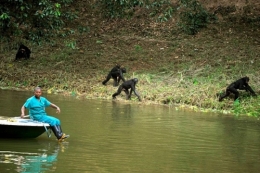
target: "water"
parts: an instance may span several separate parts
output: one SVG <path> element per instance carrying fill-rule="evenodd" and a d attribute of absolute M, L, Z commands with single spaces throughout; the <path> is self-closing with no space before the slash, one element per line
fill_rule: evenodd
<path fill-rule="evenodd" d="M 55 95 L 45 95 L 49 100 L 61 108 L 61 114 L 56 114 L 54 109 L 46 108 L 49 114 L 57 117 L 61 120 L 63 131 L 71 135 L 71 137 L 60 145 L 53 136 L 49 139 L 46 133 L 35 139 L 0 139 L 0 172 L 56 172 L 64 173 L 77 172 L 110 173 L 124 172 L 157 173 L 161 172 L 178 173 L 207 173 L 211 172 L 218 173 L 240 173 L 244 172 L 257 173 L 260 169 L 260 128 L 258 120 L 213 114 L 196 113 L 181 111 L 176 111 L 172 108 L 161 106 L 149 106 L 134 104 L 133 102 L 123 103 L 110 101 L 90 100 L 81 100 L 71 97 L 67 97 Z M 0 107 L 1 111 L 0 116 L 6 116 L 11 117 L 20 115 L 20 109 L 25 100 L 33 94 L 30 92 L 8 91 L 0 90 Z"/>

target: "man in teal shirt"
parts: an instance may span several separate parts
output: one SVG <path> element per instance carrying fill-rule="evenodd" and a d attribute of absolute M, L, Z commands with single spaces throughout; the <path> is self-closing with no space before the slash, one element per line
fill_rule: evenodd
<path fill-rule="evenodd" d="M 70 136 L 62 132 L 61 126 L 60 124 L 60 120 L 54 117 L 47 115 L 47 113 L 45 111 L 45 107 L 51 106 L 57 110 L 57 113 L 60 113 L 60 108 L 56 105 L 47 100 L 46 98 L 42 97 L 41 98 L 42 92 L 40 87 L 36 87 L 34 90 L 34 96 L 30 97 L 24 104 L 21 109 L 21 117 L 24 118 L 25 114 L 25 109 L 29 109 L 29 115 L 31 119 L 41 122 L 50 124 L 52 130 L 56 137 L 57 137 L 58 141 L 62 141 L 67 138 Z"/>

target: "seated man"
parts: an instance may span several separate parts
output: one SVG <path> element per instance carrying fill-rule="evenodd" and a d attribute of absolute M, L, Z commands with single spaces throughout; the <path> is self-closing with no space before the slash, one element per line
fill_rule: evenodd
<path fill-rule="evenodd" d="M 245 76 L 247 77 L 244 77 L 232 83 L 227 87 L 225 95 L 221 96 L 220 95 L 219 101 L 221 101 L 226 97 L 230 95 L 231 93 L 235 94 L 234 101 L 239 97 L 239 92 L 236 90 L 240 89 L 238 90 L 243 90 L 250 91 L 250 93 L 254 96 L 256 96 L 255 92 L 252 89 L 249 85 L 248 83 L 249 81 L 249 77 Z"/>
<path fill-rule="evenodd" d="M 111 69 L 111 70 L 104 81 L 102 83 L 103 85 L 107 85 L 106 84 L 111 78 L 111 76 L 114 80 L 114 86 L 118 86 L 121 79 L 122 79 L 123 82 L 125 82 L 125 80 L 123 76 L 123 73 L 126 73 L 126 69 L 125 68 L 121 68 L 120 65 L 116 65 L 115 67 Z"/>
<path fill-rule="evenodd" d="M 42 92 L 40 87 L 36 87 L 34 90 L 34 96 L 30 97 L 24 104 L 21 109 L 21 118 L 24 118 L 25 114 L 25 109 L 29 109 L 29 115 L 31 119 L 41 122 L 50 124 L 51 128 L 53 132 L 57 138 L 59 142 L 60 142 L 69 137 L 70 136 L 63 133 L 60 124 L 60 120 L 54 117 L 47 115 L 47 113 L 45 111 L 45 107 L 51 106 L 57 110 L 57 113 L 60 113 L 60 108 L 54 104 L 50 102 L 44 97 L 41 96 Z"/>
<path fill-rule="evenodd" d="M 117 92 L 112 95 L 113 99 L 115 99 L 117 95 L 119 95 L 120 94 L 122 90 L 126 93 L 126 99 L 129 100 L 131 99 L 132 90 L 134 92 L 137 97 L 138 97 L 139 101 L 141 101 L 141 99 L 139 95 L 135 89 L 135 85 L 138 83 L 138 79 L 136 78 L 135 78 L 127 81 L 126 81 L 120 85 L 117 91 Z M 130 88 L 130 92 L 129 94 L 129 90 Z"/>

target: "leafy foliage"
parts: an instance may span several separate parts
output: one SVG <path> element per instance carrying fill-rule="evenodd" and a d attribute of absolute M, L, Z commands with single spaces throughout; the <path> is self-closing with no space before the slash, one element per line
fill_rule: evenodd
<path fill-rule="evenodd" d="M 104 17 L 111 18 L 121 18 L 126 16 L 129 15 L 129 14 L 134 7 L 138 6 L 142 6 L 149 0 L 104 0 L 97 0 L 96 3 L 98 7 L 102 9 L 102 14 Z"/>
<path fill-rule="evenodd" d="M 61 0 L 57 2 L 52 0 L 36 0 L 32 1 L 14 0 L 1 0 L 0 13 L 0 31 L 1 35 L 12 37 L 10 36 L 20 36 L 37 42 L 43 37 L 47 38 L 55 35 L 57 30 L 58 30 L 65 25 L 64 21 L 69 20 L 74 20 L 77 16 L 73 13 L 69 11 L 65 11 L 65 8 L 73 2 L 73 0 Z"/>
<path fill-rule="evenodd" d="M 156 22 L 167 22 L 171 18 L 172 18 L 174 13 L 178 11 L 179 17 L 179 21 L 178 25 L 185 33 L 193 35 L 197 33 L 201 28 L 206 27 L 209 22 L 216 19 L 216 17 L 208 12 L 199 2 L 198 0 L 179 0 L 179 7 L 173 5 L 170 0 L 158 0 L 160 1 L 152 0 L 107 0 L 105 1 L 101 0 L 97 0 L 97 6 L 102 9 L 102 13 L 104 17 L 109 18 L 118 18 L 131 17 L 134 13 L 136 7 L 140 7 L 148 9 L 150 17 L 157 17 Z"/>
<path fill-rule="evenodd" d="M 184 32 L 191 35 L 195 35 L 200 29 L 206 27 L 208 23 L 209 23 L 211 19 L 216 19 L 215 16 L 206 11 L 206 9 L 196 0 L 179 0 L 180 4 L 179 11 L 180 9 L 180 20 L 178 24 L 181 29 L 183 29 Z"/>
<path fill-rule="evenodd" d="M 159 15 L 157 19 L 157 21 L 161 22 L 165 22 L 169 20 L 171 17 L 172 19 L 172 15 L 175 10 L 172 6 L 170 0 L 162 0 L 158 1 L 155 1 L 150 3 L 147 7 L 148 8 L 152 10 L 152 13 L 151 11 L 150 16 L 154 16 Z"/>
<path fill-rule="evenodd" d="M 170 5 L 170 0 L 159 0 L 161 1 L 153 0 L 105 0 L 107 1 L 101 0 L 97 0 L 97 6 L 102 9 L 102 13 L 104 17 L 109 18 L 118 18 L 131 17 L 134 13 L 135 8 L 138 7 L 143 7 L 151 10 L 150 16 L 153 17 L 159 14 L 158 20 L 162 22 L 167 20 L 172 17 L 173 9 Z"/>

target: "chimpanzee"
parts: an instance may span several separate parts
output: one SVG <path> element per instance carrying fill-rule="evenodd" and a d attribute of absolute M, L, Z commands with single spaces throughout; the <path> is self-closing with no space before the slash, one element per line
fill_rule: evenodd
<path fill-rule="evenodd" d="M 111 76 L 114 80 L 114 82 L 113 86 L 118 86 L 121 79 L 122 79 L 123 82 L 125 82 L 125 80 L 123 76 L 123 73 L 126 73 L 126 69 L 125 68 L 121 68 L 120 65 L 116 65 L 115 67 L 111 69 L 111 70 L 104 81 L 102 83 L 103 85 L 107 85 L 106 84 L 111 78 Z"/>
<path fill-rule="evenodd" d="M 256 96 L 255 92 L 252 89 L 249 85 L 248 83 L 249 81 L 249 77 L 246 76 L 232 83 L 226 88 L 226 93 L 224 94 L 226 95 L 220 96 L 219 101 L 221 101 L 226 97 L 230 95 L 231 93 L 235 94 L 234 101 L 239 97 L 239 91 L 238 93 L 237 89 L 242 90 L 250 91 L 250 93 L 254 96 Z"/>
<path fill-rule="evenodd" d="M 21 44 L 17 52 L 15 60 L 17 60 L 23 58 L 27 59 L 30 58 L 31 51 L 30 50 L 28 47 L 22 44 Z"/>
<path fill-rule="evenodd" d="M 129 80 L 122 83 L 119 87 L 117 91 L 117 92 L 112 95 L 113 99 L 115 99 L 117 95 L 119 95 L 120 94 L 122 90 L 126 93 L 126 99 L 129 100 L 131 99 L 132 90 L 134 92 L 137 97 L 138 97 L 139 101 L 141 101 L 141 99 L 138 93 L 135 89 L 135 85 L 138 83 L 138 79 L 136 78 L 133 79 Z M 130 88 L 130 92 L 129 94 L 129 90 Z"/>

